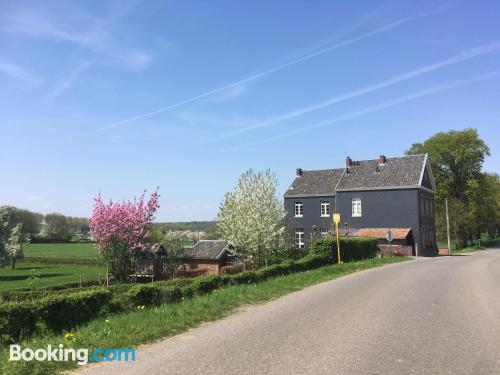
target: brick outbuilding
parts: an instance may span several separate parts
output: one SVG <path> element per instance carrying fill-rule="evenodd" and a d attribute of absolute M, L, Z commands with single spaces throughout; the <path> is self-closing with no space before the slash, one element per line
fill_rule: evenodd
<path fill-rule="evenodd" d="M 219 274 L 222 267 L 227 264 L 229 255 L 228 250 L 228 242 L 223 240 L 200 240 L 192 247 L 185 247 L 184 254 L 182 261 L 184 270 L 189 271 L 193 271 L 197 270 L 206 275 Z"/>

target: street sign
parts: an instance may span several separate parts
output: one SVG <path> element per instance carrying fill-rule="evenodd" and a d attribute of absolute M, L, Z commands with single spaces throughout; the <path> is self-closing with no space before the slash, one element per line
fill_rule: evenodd
<path fill-rule="evenodd" d="M 386 234 L 386 238 L 388 242 L 392 242 L 394 238 L 392 230 L 389 228 Z"/>
<path fill-rule="evenodd" d="M 338 213 L 334 213 L 333 216 L 333 220 L 335 224 L 339 224 L 341 220 L 340 218 L 340 214 Z"/>

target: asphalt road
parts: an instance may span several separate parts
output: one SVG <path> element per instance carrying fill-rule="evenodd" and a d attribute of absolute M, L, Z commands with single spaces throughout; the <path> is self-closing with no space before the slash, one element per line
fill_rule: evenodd
<path fill-rule="evenodd" d="M 302 374 L 472 374 L 500 374 L 500 248 L 469 255 L 416 260 L 365 271 L 311 287 L 259 306 L 250 307 L 239 313 L 160 342 L 139 347 L 135 363 L 113 362 L 87 366 L 83 371 L 92 374 Z"/>

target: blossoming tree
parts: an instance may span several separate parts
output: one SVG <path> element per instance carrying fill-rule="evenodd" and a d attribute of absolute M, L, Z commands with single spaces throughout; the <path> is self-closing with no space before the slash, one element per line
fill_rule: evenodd
<path fill-rule="evenodd" d="M 226 194 L 220 208 L 218 216 L 218 227 L 224 239 L 228 240 L 233 247 L 235 255 L 244 261 L 246 265 L 260 267 L 268 264 L 285 246 L 285 228 L 284 224 L 285 212 L 284 207 L 277 197 L 277 181 L 275 175 L 269 171 L 255 173 L 250 169 L 242 175 L 234 192 L 230 192 Z"/>
<path fill-rule="evenodd" d="M 136 198 L 132 201 L 113 202 L 111 199 L 108 203 L 103 202 L 100 192 L 95 199 L 92 213 L 89 222 L 91 234 L 96 244 L 96 248 L 107 264 L 109 272 L 118 280 L 122 281 L 127 279 L 134 269 L 135 261 L 135 255 L 142 250 L 146 243 L 150 234 L 150 227 L 155 218 L 155 214 L 159 207 L 158 188 L 150 197 L 148 201 L 144 200 L 145 190 L 138 199 Z"/>

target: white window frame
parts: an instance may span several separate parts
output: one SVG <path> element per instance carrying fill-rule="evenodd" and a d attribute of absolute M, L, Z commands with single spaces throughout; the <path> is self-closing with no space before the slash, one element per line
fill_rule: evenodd
<path fill-rule="evenodd" d="M 352 217 L 362 217 L 362 203 L 361 198 L 352 198 L 351 202 L 352 212 Z"/>
<path fill-rule="evenodd" d="M 329 217 L 330 215 L 330 202 L 328 201 L 321 201 L 321 217 Z"/>
<path fill-rule="evenodd" d="M 321 237 L 325 237 L 328 236 L 328 228 L 320 228 L 320 231 Z"/>
<path fill-rule="evenodd" d="M 302 228 L 296 228 L 295 231 L 295 243 L 296 247 L 300 248 L 304 248 L 305 246 L 305 244 L 304 239 L 305 241 L 304 229 Z"/>
<path fill-rule="evenodd" d="M 295 217 L 303 217 L 304 207 L 303 202 L 297 201 L 295 202 L 294 203 L 294 209 Z"/>

